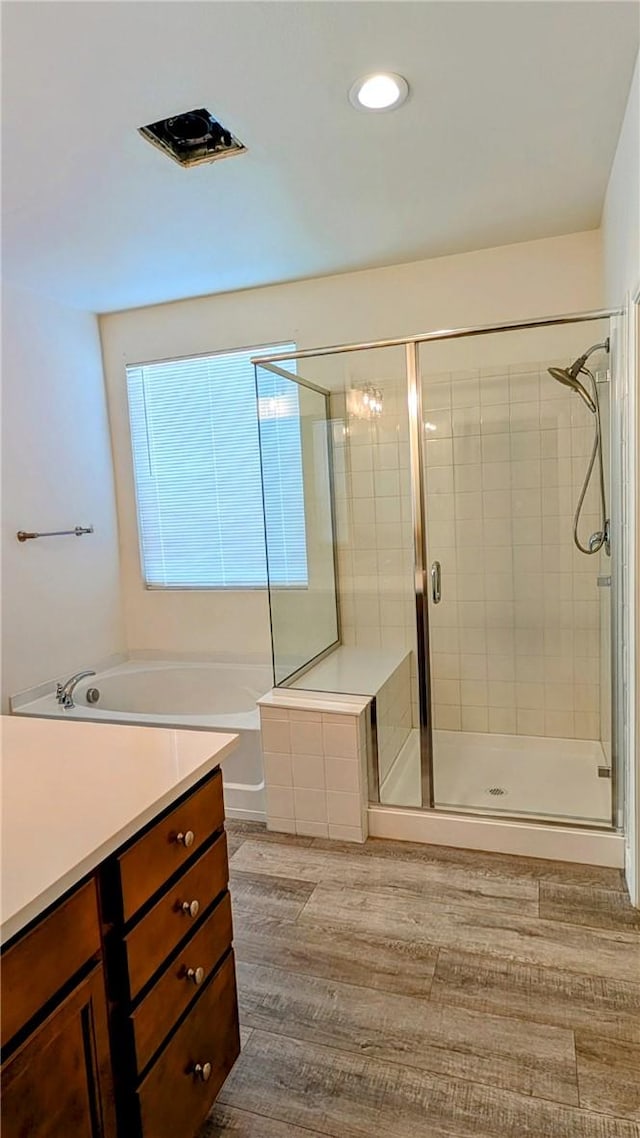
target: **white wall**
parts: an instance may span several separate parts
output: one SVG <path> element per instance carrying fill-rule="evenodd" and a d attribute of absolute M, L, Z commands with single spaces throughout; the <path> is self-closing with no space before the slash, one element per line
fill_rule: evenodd
<path fill-rule="evenodd" d="M 604 277 L 606 303 L 610 305 L 623 304 L 629 292 L 640 283 L 640 55 L 637 61 L 605 199 L 602 218 Z"/>
<path fill-rule="evenodd" d="M 605 200 L 602 224 L 606 303 L 612 306 L 625 305 L 628 314 L 626 342 L 620 343 L 621 355 L 626 357 L 626 364 L 616 379 L 620 380 L 613 409 L 613 439 L 622 441 L 617 457 L 623 488 L 619 549 L 621 608 L 618 638 L 622 646 L 621 673 L 626 687 L 619 733 L 619 746 L 626 762 L 625 806 L 627 839 L 626 860 L 627 883 L 634 903 L 640 907 L 640 765 L 638 724 L 640 720 L 640 606 L 637 601 L 640 578 L 640 498 L 638 491 L 640 424 L 640 400 L 638 396 L 640 349 L 640 322 L 637 316 L 640 285 L 640 55 L 634 75 Z"/>
<path fill-rule="evenodd" d="M 129 363 L 293 340 L 302 348 L 348 341 L 399 337 L 445 326 L 466 325 L 597 308 L 602 302 L 600 233 L 588 232 L 397 266 L 201 298 L 103 316 L 100 322 L 113 439 L 120 532 L 127 645 L 130 651 L 199 653 L 267 660 L 270 648 L 266 597 L 263 592 L 168 592 L 144 590 L 140 575 L 124 367 Z"/>
<path fill-rule="evenodd" d="M 3 711 L 9 694 L 101 661 L 123 647 L 115 503 L 112 464 L 97 321 L 93 314 L 72 310 L 31 293 L 5 286 L 3 290 L 2 521 Z M 16 531 L 65 529 L 78 525 L 95 525 L 95 533 L 84 537 L 61 537 L 18 543 Z"/>

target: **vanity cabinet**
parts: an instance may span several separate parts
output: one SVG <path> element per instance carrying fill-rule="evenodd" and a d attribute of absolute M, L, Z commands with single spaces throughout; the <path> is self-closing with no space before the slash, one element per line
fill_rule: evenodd
<path fill-rule="evenodd" d="M 177 1138 L 193 1138 L 240 1052 L 232 924 L 221 773 L 217 768 L 104 860 L 90 877 L 2 952 L 3 1138 Z"/>
<path fill-rule="evenodd" d="M 76 890 L 5 951 L 2 958 L 2 1138 L 56 1138 L 72 1134 L 78 1138 L 114 1138 L 115 1134 L 106 1001 L 95 881 L 91 880 Z"/>
<path fill-rule="evenodd" d="M 219 769 L 103 866 L 99 875 L 117 1107 L 120 1134 L 129 1138 L 190 1138 L 202 1123 L 240 1050 L 230 897 L 221 774 Z"/>

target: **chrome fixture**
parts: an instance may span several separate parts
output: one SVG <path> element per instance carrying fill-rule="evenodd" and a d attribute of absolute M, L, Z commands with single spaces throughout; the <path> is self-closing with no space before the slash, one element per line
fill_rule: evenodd
<path fill-rule="evenodd" d="M 593 345 L 581 356 L 577 358 L 569 368 L 552 367 L 548 369 L 550 375 L 559 382 L 575 390 L 587 405 L 592 413 L 596 414 L 597 408 L 594 400 L 577 377 L 582 371 L 586 374 L 591 374 L 584 366 L 588 358 L 595 352 L 602 349 L 608 353 L 610 345 L 608 337 L 604 342 Z"/>
<path fill-rule="evenodd" d="M 431 570 L 432 598 L 434 604 L 440 603 L 441 599 L 441 563 L 437 560 L 432 563 Z"/>
<path fill-rule="evenodd" d="M 601 435 L 601 421 L 599 399 L 596 380 L 593 374 L 585 365 L 590 356 L 598 350 L 603 350 L 609 353 L 610 342 L 608 337 L 605 341 L 593 345 L 567 368 L 552 367 L 547 370 L 553 379 L 569 387 L 577 393 L 595 417 L 595 427 L 593 447 L 574 517 L 573 532 L 574 543 L 581 552 L 588 555 L 596 554 L 604 547 L 606 554 L 610 557 L 610 522 L 607 515 Z M 601 518 L 601 527 L 591 535 L 586 546 L 582 544 L 578 534 L 579 521 L 596 460 L 598 460 Z M 578 378 L 579 374 L 585 374 L 590 378 L 593 394 L 589 392 Z"/>
<path fill-rule="evenodd" d="M 77 537 L 95 532 L 93 526 L 84 527 L 77 526 L 72 529 L 61 531 L 33 532 L 23 531 L 18 531 L 16 535 L 19 542 L 27 542 L 25 541 L 44 537 L 73 535 Z"/>
<path fill-rule="evenodd" d="M 378 417 L 382 414 L 383 406 L 383 396 L 381 391 L 372 384 L 367 384 L 361 387 L 351 389 L 347 396 L 347 405 L 349 413 L 355 417 L 362 419 L 370 419 Z"/>
<path fill-rule="evenodd" d="M 56 686 L 56 699 L 58 703 L 67 710 L 72 709 L 75 705 L 73 699 L 73 693 L 78 682 L 82 679 L 96 674 L 95 670 L 84 670 L 74 675 L 63 684 L 58 683 Z"/>
<path fill-rule="evenodd" d="M 556 367 L 552 367 L 548 369 L 549 374 L 559 382 L 572 388 L 582 399 L 588 407 L 591 412 L 595 414 L 596 408 L 595 403 L 582 383 L 572 373 L 574 364 L 571 369 L 567 369 Z"/>
<path fill-rule="evenodd" d="M 621 308 L 595 310 L 577 313 L 528 319 L 517 322 L 507 322 L 437 330 L 408 337 L 382 340 L 345 343 L 265 356 L 252 357 L 250 363 L 266 367 L 277 374 L 283 373 L 274 365 L 281 362 L 322 357 L 342 353 L 398 347 L 406 347 L 410 345 L 455 339 L 483 336 L 489 333 L 512 332 L 535 328 L 581 323 L 624 315 L 625 310 Z M 284 372 L 285 378 L 292 379 L 290 372 Z M 307 381 L 307 386 L 314 386 Z"/>

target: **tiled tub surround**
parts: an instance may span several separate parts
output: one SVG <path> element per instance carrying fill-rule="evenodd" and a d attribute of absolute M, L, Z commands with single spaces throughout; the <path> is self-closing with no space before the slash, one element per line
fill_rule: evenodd
<path fill-rule="evenodd" d="M 260 700 L 260 708 L 266 791 L 267 826 L 271 830 L 307 836 L 361 842 L 367 838 L 367 713 L 370 697 L 344 697 L 276 689 Z"/>
<path fill-rule="evenodd" d="M 493 373 L 474 371 L 426 376 L 423 383 L 429 556 L 442 564 L 442 603 L 430 607 L 432 654 L 432 691 L 435 729 L 600 740 L 600 592 L 595 579 L 603 570 L 601 557 L 579 554 L 572 542 L 573 515 L 587 465 L 593 438 L 594 419 L 580 399 L 547 376 L 547 362 Z M 587 496 L 581 527 L 583 538 L 599 527 L 596 486 Z"/>

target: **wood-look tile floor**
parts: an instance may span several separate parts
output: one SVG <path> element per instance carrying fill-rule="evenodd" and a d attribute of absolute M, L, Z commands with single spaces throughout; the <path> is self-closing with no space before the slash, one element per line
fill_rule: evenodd
<path fill-rule="evenodd" d="M 229 823 L 228 834 L 243 1049 L 200 1138 L 481 1138 L 640 1138 L 640 911 L 632 908 L 617 870 L 372 839 L 363 846 L 270 834 L 258 824 Z"/>

